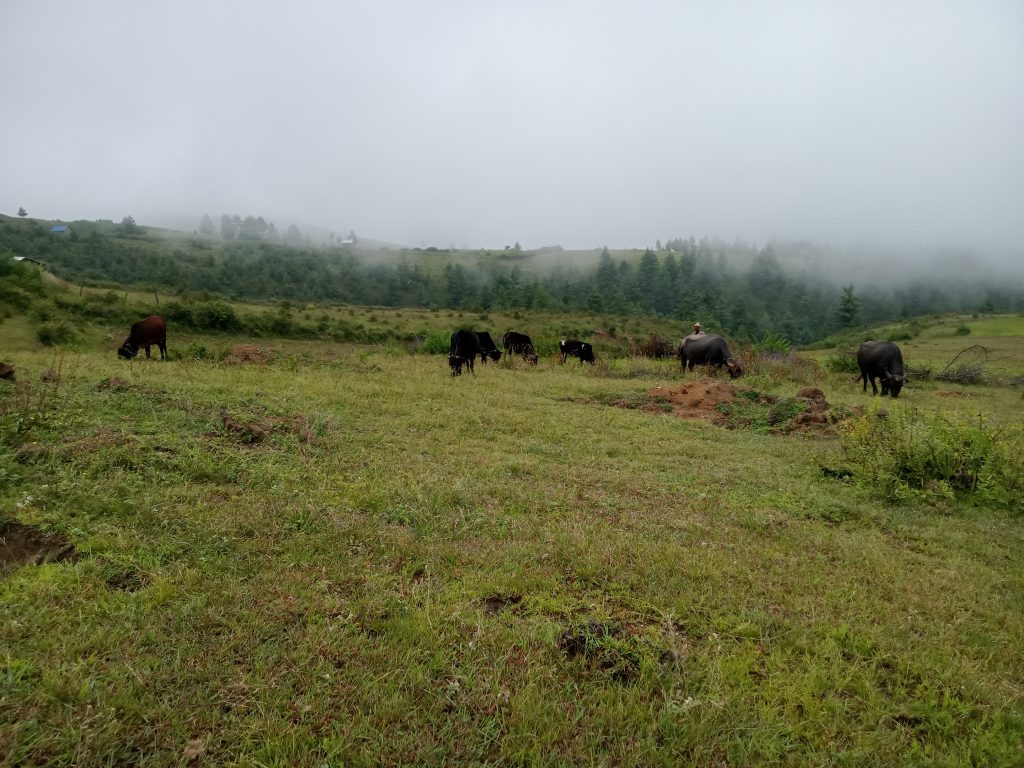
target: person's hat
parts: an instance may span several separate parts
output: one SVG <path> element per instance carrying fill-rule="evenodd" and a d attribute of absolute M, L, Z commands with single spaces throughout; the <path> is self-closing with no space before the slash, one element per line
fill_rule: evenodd
<path fill-rule="evenodd" d="M 694 328 L 700 328 L 701 326 L 700 322 L 695 322 L 694 324 Z"/>

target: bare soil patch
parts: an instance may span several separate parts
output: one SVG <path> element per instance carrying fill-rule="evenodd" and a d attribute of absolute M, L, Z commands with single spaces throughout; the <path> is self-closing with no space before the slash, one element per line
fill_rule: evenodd
<path fill-rule="evenodd" d="M 274 353 L 269 350 L 250 344 L 245 344 L 233 346 L 221 362 L 225 365 L 256 364 L 266 364 L 270 362 L 274 359 Z"/>
<path fill-rule="evenodd" d="M 224 432 L 243 444 L 254 445 L 265 442 L 276 435 L 297 435 L 301 443 L 311 443 L 315 438 L 315 432 L 310 421 L 305 415 L 283 416 L 267 416 L 253 420 L 241 420 L 230 415 L 226 410 L 221 410 L 220 417 Z"/>
<path fill-rule="evenodd" d="M 79 555 L 72 544 L 62 537 L 56 534 L 45 533 L 37 528 L 14 521 L 0 522 L 0 576 L 5 576 L 22 566 L 50 562 L 68 562 L 77 560 Z"/>
<path fill-rule="evenodd" d="M 496 614 L 509 607 L 517 605 L 523 600 L 522 595 L 515 594 L 513 595 L 496 595 L 490 596 L 482 600 L 481 603 L 484 612 L 490 615 Z"/>
<path fill-rule="evenodd" d="M 802 388 L 791 398 L 767 394 L 714 379 L 703 379 L 671 387 L 657 387 L 643 394 L 614 400 L 611 404 L 620 407 L 638 409 L 654 413 L 670 413 L 679 418 L 703 420 L 733 429 L 741 428 L 776 434 L 807 433 L 832 434 L 836 423 L 857 413 L 842 407 L 831 407 L 821 389 L 813 387 Z"/>

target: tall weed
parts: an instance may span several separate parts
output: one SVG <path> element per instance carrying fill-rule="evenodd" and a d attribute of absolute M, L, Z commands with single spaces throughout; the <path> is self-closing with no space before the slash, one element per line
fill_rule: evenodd
<path fill-rule="evenodd" d="M 876 405 L 861 417 L 849 420 L 841 428 L 841 443 L 849 459 L 860 468 L 858 475 L 863 482 L 879 489 L 887 499 L 895 501 L 917 498 L 954 500 L 968 498 L 1019 508 L 1024 501 L 1024 430 L 1020 425 L 998 426 L 979 416 L 974 419 L 951 413 L 927 413 L 893 403 L 886 411 Z"/>

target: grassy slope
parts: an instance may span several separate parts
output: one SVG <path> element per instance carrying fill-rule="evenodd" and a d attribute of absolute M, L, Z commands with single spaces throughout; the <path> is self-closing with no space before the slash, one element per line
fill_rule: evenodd
<path fill-rule="evenodd" d="M 5 672 L 0 693 L 0 752 L 8 764 L 177 764 L 187 743 L 199 738 L 209 761 L 258 765 L 503 763 L 578 764 L 1014 764 L 1024 746 L 1021 697 L 1024 587 L 1021 519 L 982 509 L 889 508 L 855 485 L 822 479 L 818 465 L 841 460 L 832 441 L 763 436 L 594 404 L 597 397 L 638 391 L 679 378 L 671 363 L 621 364 L 593 371 L 544 361 L 538 368 L 487 366 L 475 377 L 449 378 L 442 359 L 318 343 L 274 342 L 282 355 L 272 366 L 119 362 L 101 339 L 89 336 L 82 352 L 59 353 L 35 348 L 29 326 L 16 318 L 0 324 L 8 355 L 29 382 L 28 409 L 45 396 L 56 406 L 36 437 L 54 445 L 48 459 L 25 465 L 0 452 L 0 505 L 9 515 L 63 531 L 89 556 L 76 563 L 23 568 L 0 584 Z M 1022 409 L 1006 390 L 977 389 L 975 399 L 941 398 L 927 385 L 906 399 L 926 407 Z M 238 419 L 288 417 L 290 427 L 257 447 L 234 440 L 220 425 L 222 408 Z M 591 638 L 590 656 L 571 659 L 558 649 L 562 632 L 591 619 L 625 628 L 620 638 Z M 832 401 L 868 402 L 843 376 L 818 378 Z M 63 382 L 47 397 L 37 373 L 57 362 Z M 523 600 L 493 614 L 483 601 L 495 596 Z M 128 380 L 127 390 L 96 389 L 111 375 Z M 230 339 L 195 339 L 215 347 Z"/>

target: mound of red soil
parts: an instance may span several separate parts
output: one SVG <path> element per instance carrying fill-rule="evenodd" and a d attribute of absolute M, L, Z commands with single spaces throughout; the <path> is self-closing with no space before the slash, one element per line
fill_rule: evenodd
<path fill-rule="evenodd" d="M 722 414 L 715 408 L 720 404 L 734 402 L 737 390 L 730 384 L 715 380 L 701 380 L 670 388 L 657 387 L 646 394 L 651 400 L 670 403 L 675 407 L 671 410 L 675 415 L 683 418 L 704 419 L 715 421 L 722 421 Z M 658 410 L 656 405 L 652 410 Z"/>

